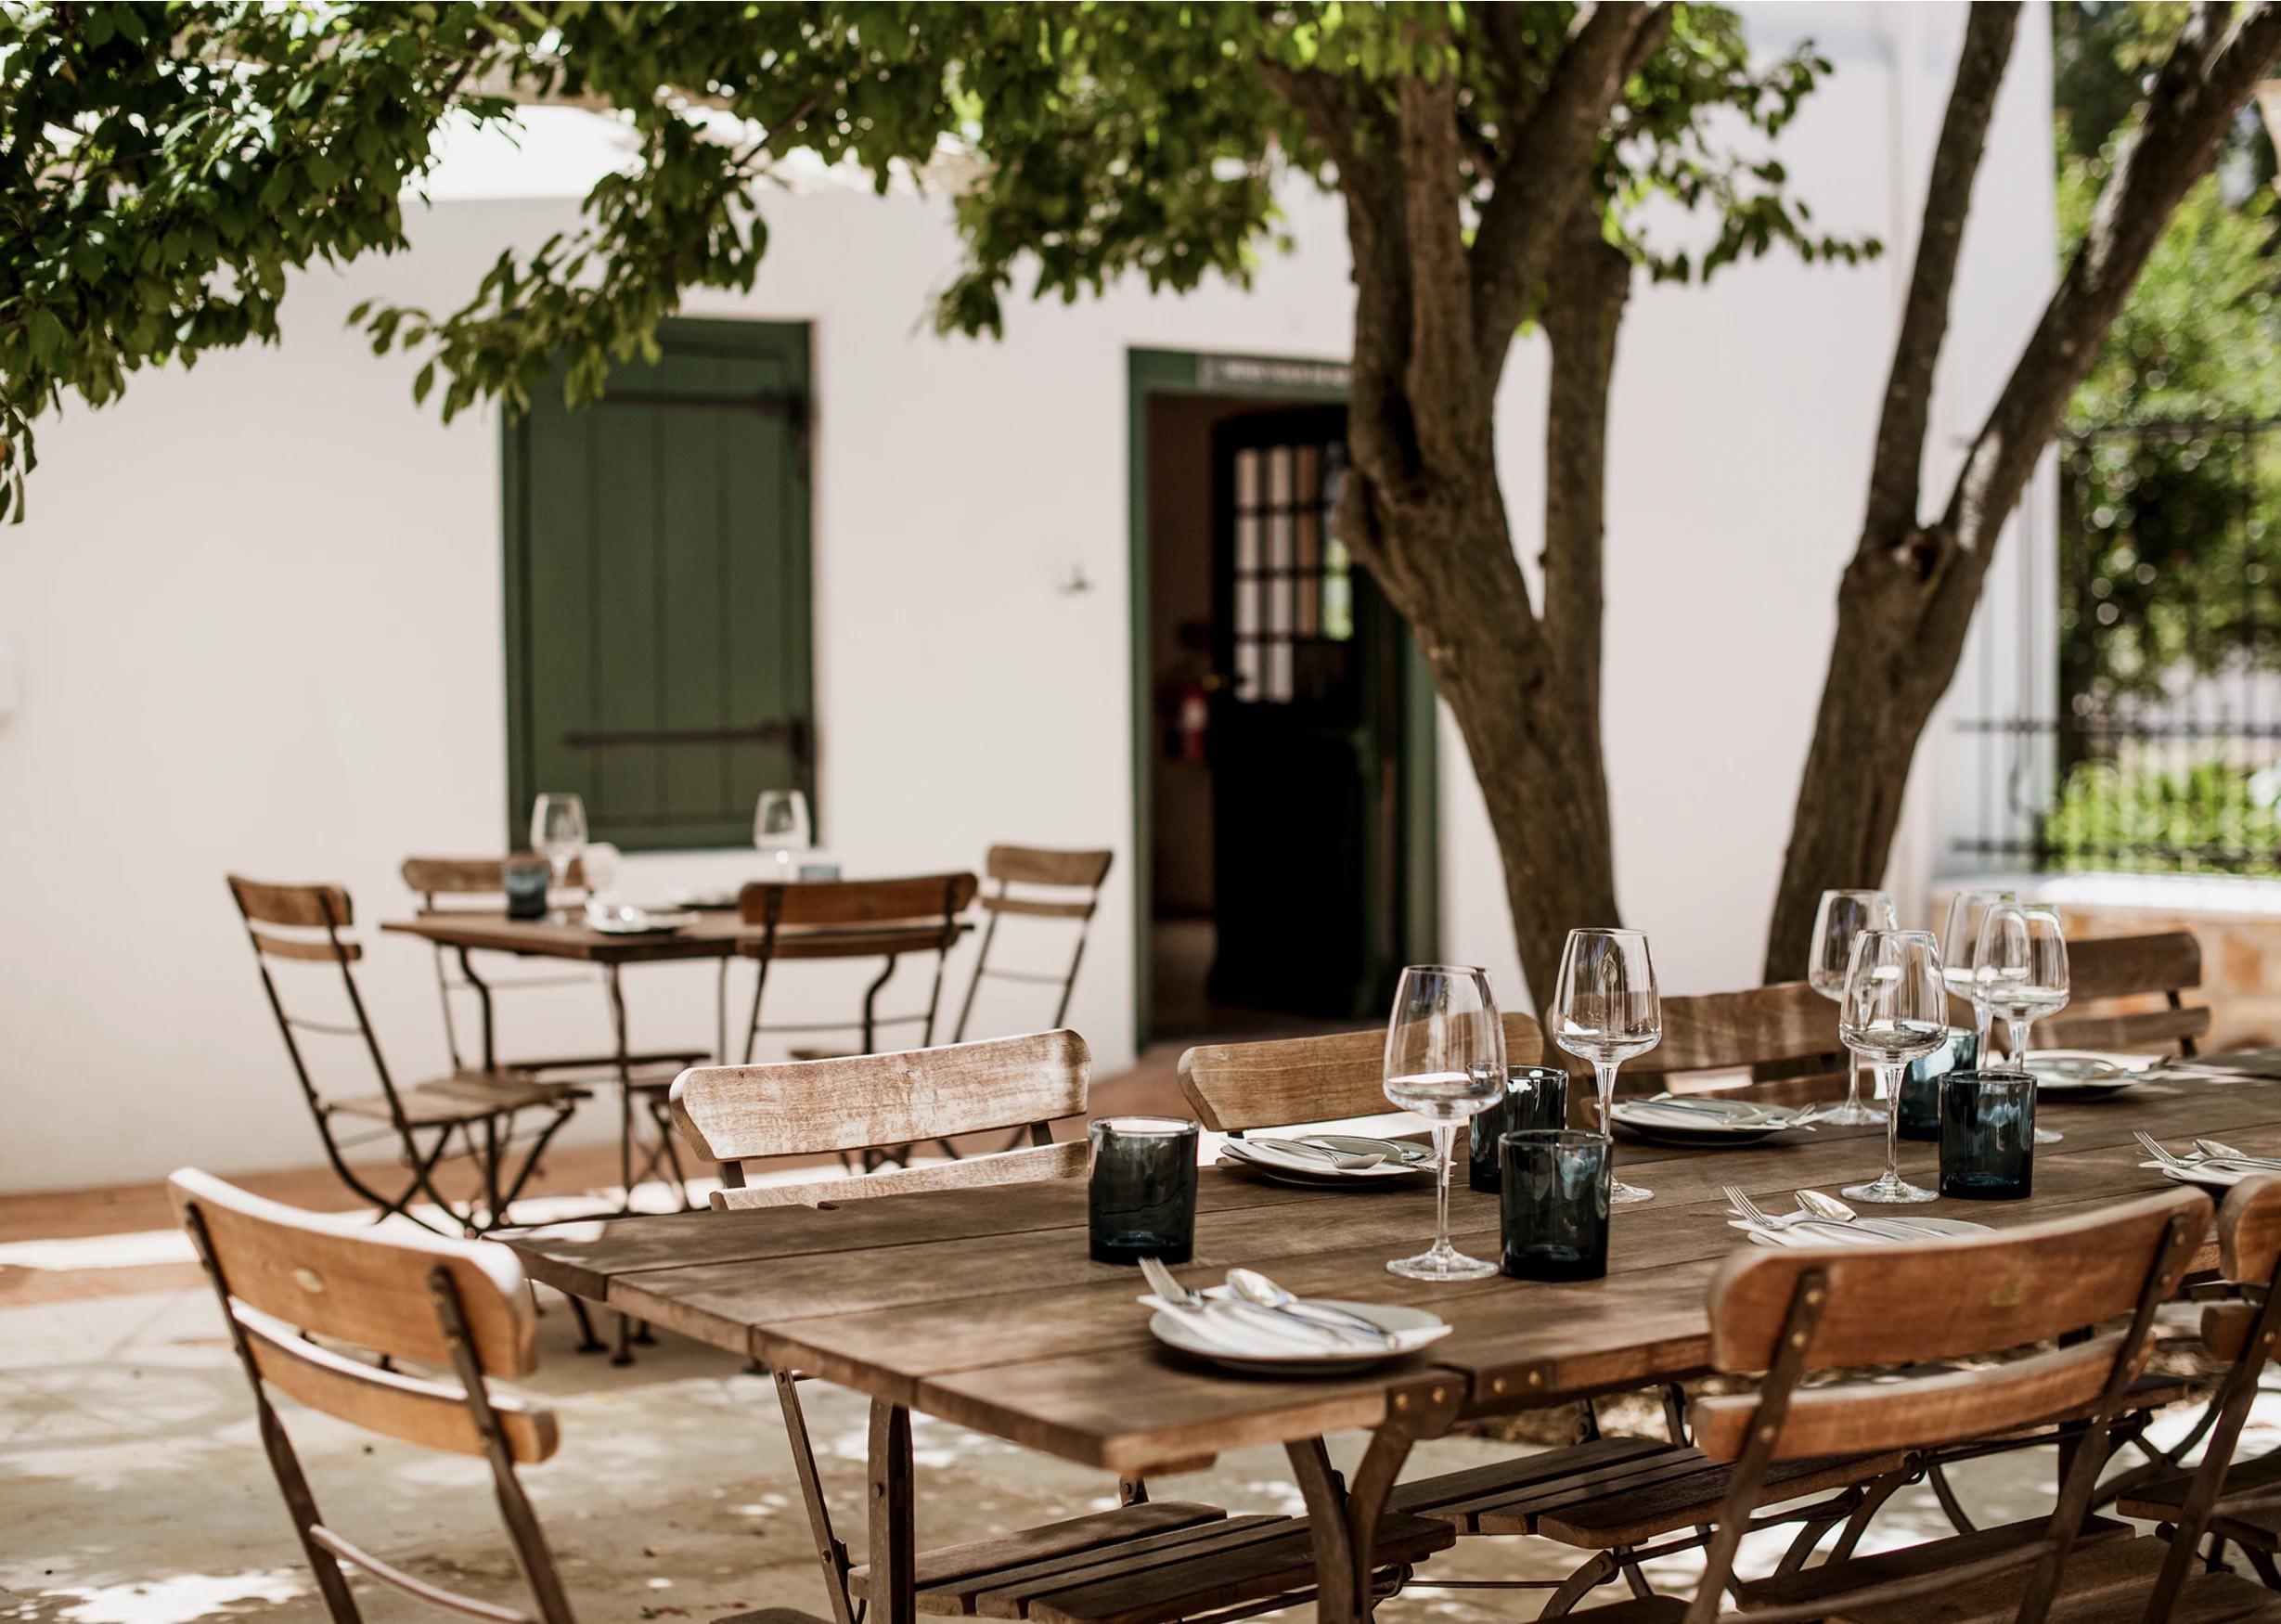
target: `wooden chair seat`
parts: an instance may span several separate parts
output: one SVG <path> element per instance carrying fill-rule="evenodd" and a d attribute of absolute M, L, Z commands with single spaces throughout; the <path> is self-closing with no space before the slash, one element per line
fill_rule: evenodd
<path fill-rule="evenodd" d="M 2115 1538 L 2114 1524 L 2095 1518 L 2066 1565 L 2047 1624 L 2142 1624 L 2150 1593 L 2168 1553 L 2167 1542 L 2150 1536 Z M 1852 1588 L 1866 1578 L 1873 1564 L 1879 1577 L 1935 1573 L 2001 1547 L 2000 1535 L 2034 1540 L 2045 1525 L 2040 1520 L 1810 1569 L 1786 1580 L 1744 1587 L 1750 1605 L 1768 1606 Z M 1920 1597 L 1863 1606 L 1833 1604 L 1825 1624 L 2011 1624 L 2033 1570 L 2025 1566 Z M 2269 1624 L 2281 1618 L 2281 1597 L 2233 1574 L 2205 1573 L 2189 1577 L 2168 1617 L 2171 1624 Z M 1801 1580 L 1823 1587 L 1792 1592 Z M 1988 1546 L 1965 1549 L 1985 1539 Z"/>
<path fill-rule="evenodd" d="M 1611 1437 L 1398 1486 L 1389 1502 L 1398 1510 L 1448 1523 L 1458 1534 L 1537 1535 L 1581 1549 L 1606 1550 L 1632 1546 L 1665 1533 L 1710 1522 L 1731 1484 L 1731 1468 L 1694 1449 L 1653 1439 Z M 1760 1506 L 1862 1483 L 1900 1468 L 1905 1458 L 1897 1454 L 1783 1461 L 1771 1469 L 1758 1502 Z"/>
<path fill-rule="evenodd" d="M 1313 1596 L 1313 1551 L 1307 1519 L 1264 1514 L 1232 1516 L 1218 1508 L 1195 1502 L 1146 1502 L 921 1554 L 917 1560 L 918 1610 L 923 1614 L 1037 1620 L 1041 1624 L 1166 1624 L 1261 1601 L 1295 1605 Z M 1454 1531 L 1441 1523 L 1395 1513 L 1382 1520 L 1376 1548 L 1378 1582 L 1392 1589 L 1417 1561 L 1455 1542 Z M 851 1595 L 867 1598 L 869 1568 L 857 1566 L 848 1576 Z"/>
<path fill-rule="evenodd" d="M 491 1073 L 463 1073 L 397 1089 L 406 1123 L 420 1127 L 470 1122 L 534 1106 L 550 1106 L 588 1096 L 574 1084 L 546 1082 L 514 1070 Z M 372 1095 L 331 1102 L 329 1109 L 336 1114 L 392 1121 L 392 1108 L 385 1095 Z"/>
<path fill-rule="evenodd" d="M 2195 1472 L 2183 1470 L 2157 1477 L 2131 1489 L 2118 1499 L 2116 1509 L 2120 1514 L 2159 1523 L 2176 1523 L 2194 1484 Z M 2233 1463 L 2225 1472 L 2221 1497 L 2259 1492 L 2281 1484 L 2281 1453 Z M 2281 1511 L 2227 1519 L 2244 1524 L 2247 1529 L 2255 1530 L 2262 1522 L 2269 1526 L 2281 1519 Z M 2268 1531 L 2258 1548 L 2275 1550 Z"/>

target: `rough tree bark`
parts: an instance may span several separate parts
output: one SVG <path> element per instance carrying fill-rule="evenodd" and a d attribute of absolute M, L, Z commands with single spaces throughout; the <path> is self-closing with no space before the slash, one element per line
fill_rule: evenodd
<path fill-rule="evenodd" d="M 2281 51 L 2281 6 L 2198 6 L 2149 92 L 2142 123 L 2122 140 L 2090 227 L 1974 443 L 1939 518 L 1922 522 L 1919 491 L 1929 390 L 1947 325 L 1947 307 L 1972 183 L 2017 18 L 2017 6 L 1976 6 L 1936 154 L 1917 255 L 1884 404 L 1862 535 L 1840 585 L 1838 623 L 1766 948 L 1768 980 L 1797 976 L 1820 893 L 1829 887 L 1875 884 L 1883 876 L 1914 749 L 1932 710 L 1952 679 L 2000 533 L 2177 202 L 2210 164 L 2224 129 Z"/>
<path fill-rule="evenodd" d="M 1357 102 L 1338 80 L 1267 65 L 1268 81 L 1298 110 L 1338 166 L 1358 298 L 1348 433 L 1350 467 L 1334 522 L 1411 628 L 1465 741 L 1500 847 L 1524 973 L 1540 998 L 1552 987 L 1566 931 L 1575 923 L 1616 922 L 1606 793 L 1599 746 L 1598 436 L 1554 434 L 1553 466 L 1592 465 L 1589 493 L 1555 476 L 1558 513 L 1547 512 L 1547 602 L 1540 614 L 1520 569 L 1495 468 L 1492 406 L 1514 331 L 1553 275 L 1605 285 L 1604 261 L 1567 264 L 1568 225 L 1589 204 L 1590 158 L 1626 80 L 1668 27 L 1668 7 L 1605 1 L 1582 12 L 1545 86 L 1499 147 L 1496 175 L 1470 247 L 1465 239 L 1463 156 L 1451 77 L 1406 79 L 1395 102 Z M 1613 307 L 1601 323 L 1566 316 L 1555 388 L 1603 398 L 1614 332 Z M 1486 30 L 1495 48 L 1512 50 L 1511 83 L 1527 82 L 1527 39 L 1493 25 Z"/>

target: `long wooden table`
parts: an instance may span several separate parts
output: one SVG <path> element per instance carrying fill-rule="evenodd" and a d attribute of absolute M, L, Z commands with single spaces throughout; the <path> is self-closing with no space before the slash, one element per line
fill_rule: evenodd
<path fill-rule="evenodd" d="M 1707 1358 L 1706 1288 L 1717 1266 L 1746 1240 L 1727 1225 L 1722 1183 L 1786 1210 L 1796 1190 L 1865 1181 L 1882 1169 L 1882 1129 L 1822 1130 L 1786 1143 L 1709 1152 L 1619 1143 L 1617 1164 L 1656 1192 L 1652 1205 L 1616 1209 L 1607 1279 L 1563 1285 L 1489 1280 L 1433 1285 L 1387 1274 L 1385 1260 L 1414 1251 L 1432 1231 L 1431 1188 L 1359 1192 L 1299 1190 L 1219 1168 L 1204 1172 L 1191 1281 L 1252 1264 L 1301 1294 L 1430 1306 L 1456 1328 L 1424 1355 L 1360 1375 L 1308 1380 L 1238 1378 L 1184 1360 L 1148 1335 L 1136 1271 L 1088 1259 L 1084 1180 L 931 1192 L 799 1208 L 631 1218 L 503 1234 L 538 1281 L 783 1370 L 796 1370 L 863 1392 L 873 1401 L 872 1574 L 910 1574 L 909 1410 L 1128 1477 L 1196 1466 L 1243 1445 L 1283 1443 L 1313 1517 L 1321 1617 L 1360 1618 L 1380 1510 L 1411 1445 L 1465 1420 L 1703 1373 Z M 2010 1203 L 1943 1202 L 1903 1209 L 2009 1227 L 2168 1188 L 2130 1136 L 2141 1128 L 2177 1146 L 2197 1134 L 2281 1155 L 2281 1083 L 2197 1081 L 2145 1086 L 2124 1097 L 2042 1111 L 2065 1141 L 2037 1150 L 2033 1197 Z M 1451 1198 L 1453 1239 L 1463 1251 L 1495 1257 L 1500 1218 L 1494 1198 L 1466 1190 L 1462 1167 Z M 1329 1468 L 1323 1436 L 1350 1428 L 1374 1434 L 1353 1491 Z M 873 1590 L 875 1616 L 896 1624 L 915 1616 L 906 1584 Z M 1903 1177 L 1936 1183 L 1936 1147 L 1902 1141 Z M 2194 1267 L 2216 1266 L 2211 1242 Z"/>

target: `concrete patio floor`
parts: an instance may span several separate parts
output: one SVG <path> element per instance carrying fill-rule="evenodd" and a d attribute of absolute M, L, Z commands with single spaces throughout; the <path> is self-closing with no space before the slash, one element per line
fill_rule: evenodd
<path fill-rule="evenodd" d="M 325 1617 L 262 1455 L 244 1380 L 229 1351 L 217 1307 L 155 1186 L 60 1197 L 0 1197 L 0 1618 L 61 1624 L 182 1624 L 202 1618 L 313 1620 Z M 825 1613 L 824 1596 L 770 1384 L 728 1356 L 666 1336 L 626 1369 L 574 1352 L 575 1327 L 560 1296 L 542 1291 L 541 1373 L 527 1386 L 557 1408 L 563 1442 L 558 1456 L 525 1476 L 582 1620 L 709 1619 L 749 1608 L 783 1605 Z M 509 1605 L 526 1605 L 479 1463 L 378 1440 L 281 1400 L 326 1516 L 351 1538 L 417 1574 Z M 921 1544 L 949 1543 L 1114 1505 L 1115 1484 L 1105 1477 L 920 1417 L 915 1421 Z M 866 1410 L 857 1395 L 813 1384 L 805 1394 L 842 1537 L 861 1548 Z M 1259 1512 L 1301 1510 L 1281 1450 L 1231 1451 L 1207 1471 L 1153 1481 L 1154 1493 Z M 1991 1521 L 2035 1515 L 2050 1506 L 2052 1454 L 2041 1450 L 1965 1467 L 1957 1476 L 1968 1502 Z M 1554 1579 L 1575 1566 L 1576 1554 L 1541 1540 L 1469 1540 L 1432 1562 L 1430 1579 Z M 1508 1620 L 1534 1616 L 1545 1592 L 1438 1589 L 1423 1582 L 1379 1609 L 1384 1619 Z M 1910 1544 L 1948 1531 L 1929 1494 L 1911 1489 L 1889 1503 L 1867 1547 Z M 1509 1456 L 1526 1445 L 1456 1437 L 1420 1448 L 1409 1475 L 1451 1470 Z M 1098 1103 L 1110 1110 L 1166 1108 L 1168 1063 L 1102 1084 Z M 580 1151 L 556 1156 L 547 1190 L 558 1201 L 591 1192 L 613 1159 Z M 290 1173 L 252 1181 L 282 1198 L 345 1209 L 353 1205 L 324 1176 Z M 436 1616 L 393 1592 L 360 1584 L 367 1618 L 382 1621 Z M 2281 1393 L 2262 1399 L 2245 1450 L 2281 1446 Z M 1776 1532 L 1747 1543 L 1745 1570 L 1770 1568 L 1787 1540 Z M 1682 1555 L 1653 1569 L 1659 1589 L 1684 1593 L 1695 1564 Z M 1363 1439 L 1334 1439 L 1334 1455 L 1350 1466 Z M 1644 1406 L 1631 1426 L 1656 1430 Z"/>

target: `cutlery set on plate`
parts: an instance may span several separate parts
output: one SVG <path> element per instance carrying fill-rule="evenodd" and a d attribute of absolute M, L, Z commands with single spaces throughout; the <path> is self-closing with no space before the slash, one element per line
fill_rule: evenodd
<path fill-rule="evenodd" d="M 2144 1130 L 2134 1132 L 2134 1138 L 2152 1159 L 2137 1165 L 2162 1173 L 2178 1181 L 2222 1189 L 2228 1188 L 2247 1179 L 2281 1173 L 2281 1157 L 2263 1157 L 2247 1154 L 2207 1137 L 2193 1140 L 2193 1154 L 2182 1155 L 2169 1150 Z"/>
<path fill-rule="evenodd" d="M 1426 1147 L 1405 1141 L 1356 1136 L 1325 1134 L 1295 1138 L 1268 1137 L 1229 1138 L 1221 1144 L 1221 1161 L 1251 1168 L 1278 1182 L 1316 1183 L 1397 1179 L 1433 1170 L 1432 1153 Z"/>
<path fill-rule="evenodd" d="M 1225 1283 L 1200 1293 L 1181 1284 L 1160 1259 L 1143 1257 L 1139 1263 L 1153 1294 L 1138 1300 L 1155 1310 L 1149 1327 L 1157 1339 L 1181 1350 L 1226 1365 L 1269 1373 L 1309 1373 L 1360 1368 L 1415 1351 L 1448 1334 L 1452 1327 L 1434 1314 L 1404 1305 L 1355 1303 L 1297 1296 L 1256 1270 L 1229 1270 Z"/>
<path fill-rule="evenodd" d="M 1914 1244 L 1989 1231 L 1989 1226 L 1963 1220 L 1925 1218 L 1876 1217 L 1863 1219 L 1847 1204 L 1811 1189 L 1796 1192 L 1797 1211 L 1776 1215 L 1766 1214 L 1739 1186 L 1721 1187 L 1734 1218 L 1729 1227 L 1741 1231 L 1755 1244 L 1785 1246 Z"/>

